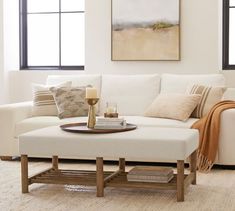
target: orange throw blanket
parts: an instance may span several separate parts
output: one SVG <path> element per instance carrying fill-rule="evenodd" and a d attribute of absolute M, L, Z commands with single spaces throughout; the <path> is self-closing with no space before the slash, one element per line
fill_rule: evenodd
<path fill-rule="evenodd" d="M 206 172 L 210 171 L 214 163 L 217 154 L 218 148 L 218 142 L 220 130 L 220 119 L 221 113 L 225 110 L 235 108 L 235 101 L 222 101 L 213 106 L 213 107 L 208 114 L 201 119 L 194 123 L 191 128 L 200 130 L 199 131 L 199 145 L 198 152 L 197 156 L 198 160 L 197 166 L 199 171 L 203 171 Z"/>

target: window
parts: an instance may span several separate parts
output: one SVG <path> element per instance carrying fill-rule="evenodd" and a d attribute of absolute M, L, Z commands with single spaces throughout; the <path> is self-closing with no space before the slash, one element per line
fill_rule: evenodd
<path fill-rule="evenodd" d="M 20 65 L 21 69 L 41 69 L 72 70 L 84 70 L 84 39 L 85 41 L 84 32 L 84 0 L 20 0 Z"/>
<path fill-rule="evenodd" d="M 235 0 L 223 0 L 223 69 L 228 70 L 235 69 Z"/>

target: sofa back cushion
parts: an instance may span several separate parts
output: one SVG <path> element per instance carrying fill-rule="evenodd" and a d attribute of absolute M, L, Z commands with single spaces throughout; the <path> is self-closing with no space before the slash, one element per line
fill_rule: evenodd
<path fill-rule="evenodd" d="M 160 89 L 160 76 L 156 74 L 151 75 L 103 75 L 102 78 L 101 101 L 100 102 L 100 116 L 105 112 L 106 104 L 108 102 L 113 102 L 117 103 L 117 107 L 119 115 L 143 115 L 145 110 L 149 106 L 159 93 Z"/>
<path fill-rule="evenodd" d="M 222 100 L 231 100 L 235 101 L 235 88 L 227 88 L 227 89 L 224 94 L 222 98 Z"/>
<path fill-rule="evenodd" d="M 221 74 L 214 74 L 196 75 L 192 75 L 166 74 L 162 74 L 161 79 L 161 93 L 185 93 L 189 85 L 198 84 L 202 85 L 215 86 L 225 86 L 225 79 L 223 75 Z"/>
<path fill-rule="evenodd" d="M 47 79 L 47 85 L 53 85 L 67 81 L 72 81 L 72 86 L 85 86 L 90 85 L 96 88 L 97 88 L 98 93 L 100 96 L 101 84 L 101 75 L 85 75 L 79 74 L 77 75 L 49 75 Z"/>

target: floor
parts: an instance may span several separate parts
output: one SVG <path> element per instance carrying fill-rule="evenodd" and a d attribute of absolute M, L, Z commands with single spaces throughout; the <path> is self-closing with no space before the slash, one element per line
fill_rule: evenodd
<path fill-rule="evenodd" d="M 186 193 L 185 202 L 176 203 L 175 191 L 157 191 L 122 189 L 117 189 L 111 188 L 105 189 L 105 198 L 96 198 L 96 189 L 92 187 L 70 186 L 33 184 L 30 188 L 30 194 L 21 194 L 20 175 L 20 163 L 18 159 L 14 161 L 0 161 L 0 211 L 28 211 L 45 211 L 49 210 L 62 211 L 88 210 L 111 211 L 149 211 L 147 210 L 156 211 L 195 211 L 235 211 L 235 170 L 213 169 L 210 173 L 206 174 L 198 173 L 198 185 L 194 186 L 190 186 Z M 66 160 L 60 164 L 60 168 L 75 169 L 86 169 L 90 170 L 95 169 L 94 163 L 75 161 L 70 161 Z M 29 165 L 30 175 L 50 166 L 50 161 L 41 159 L 32 159 Z M 105 165 L 105 170 L 115 170 L 117 166 L 109 163 Z M 127 170 L 134 166 L 128 165 Z"/>

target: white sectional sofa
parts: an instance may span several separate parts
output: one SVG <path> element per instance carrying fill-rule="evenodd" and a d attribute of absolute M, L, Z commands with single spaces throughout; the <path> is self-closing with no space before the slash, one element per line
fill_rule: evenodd
<path fill-rule="evenodd" d="M 172 127 L 189 128 L 198 119 L 191 118 L 184 122 L 169 119 L 144 117 L 143 115 L 145 110 L 156 97 L 160 93 L 185 93 L 189 84 L 199 84 L 215 86 L 225 86 L 225 80 L 222 74 L 198 75 L 179 75 L 167 74 L 159 75 L 155 74 L 153 75 L 85 75 L 49 76 L 47 80 L 47 85 L 55 85 L 61 82 L 72 81 L 72 86 L 91 85 L 97 88 L 100 94 L 99 109 L 98 114 L 102 115 L 105 108 L 106 102 L 117 102 L 119 114 L 126 117 L 126 121 L 134 124 L 155 127 Z M 44 127 L 82 121 L 86 121 L 86 117 L 69 118 L 60 120 L 57 116 L 32 116 L 32 102 L 24 102 L 22 103 L 10 104 L 0 106 L 0 156 L 19 156 L 18 151 L 18 136 L 23 133 Z M 226 165 L 235 165 L 235 132 L 234 128 L 235 120 L 235 109 L 223 111 L 221 121 L 221 129 L 219 141 L 219 149 L 216 163 Z M 235 99 L 235 89 L 228 89 L 224 95 L 224 99 Z"/>

